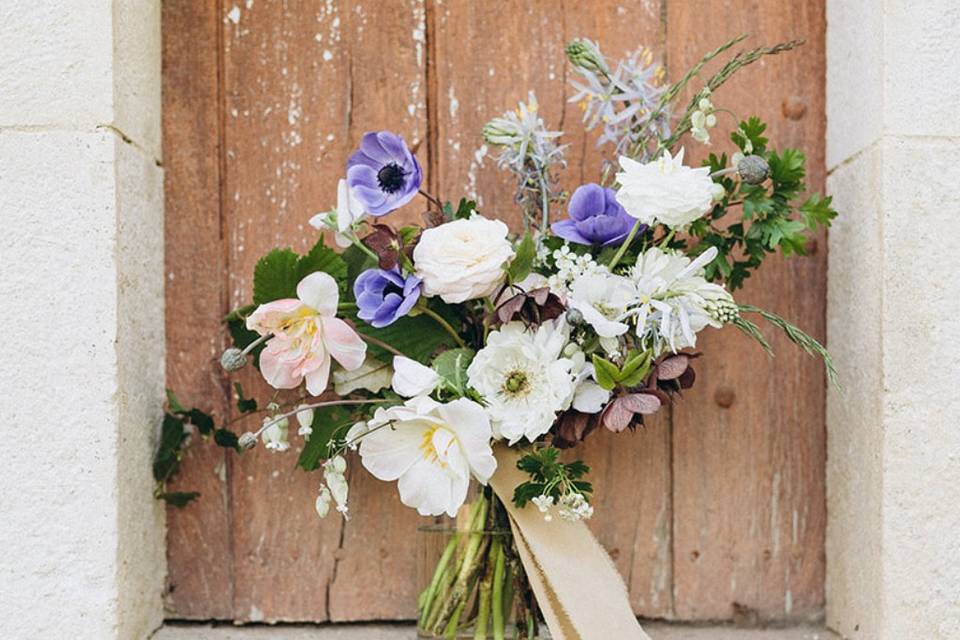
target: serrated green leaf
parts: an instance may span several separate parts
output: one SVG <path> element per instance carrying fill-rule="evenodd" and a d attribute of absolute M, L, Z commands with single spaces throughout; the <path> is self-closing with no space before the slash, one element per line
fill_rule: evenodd
<path fill-rule="evenodd" d="M 215 424 L 212 416 L 198 409 L 194 408 L 182 415 L 187 419 L 187 421 L 195 426 L 201 435 L 207 435 L 213 431 Z"/>
<path fill-rule="evenodd" d="M 231 430 L 224 428 L 219 428 L 214 431 L 214 442 L 220 447 L 239 450 L 239 440 L 237 435 Z"/>
<path fill-rule="evenodd" d="M 255 304 L 259 305 L 281 299 L 296 298 L 296 287 L 299 282 L 297 266 L 300 258 L 291 248 L 273 250 L 259 260 L 255 266 L 254 275 L 253 299 Z"/>
<path fill-rule="evenodd" d="M 342 257 L 331 248 L 325 246 L 322 236 L 306 255 L 300 257 L 297 263 L 297 283 L 309 274 L 319 271 L 327 273 L 336 280 L 342 290 L 345 285 L 349 268 Z"/>
<path fill-rule="evenodd" d="M 531 272 L 536 255 L 536 245 L 531 234 L 527 232 L 516 250 L 516 255 L 507 268 L 507 274 L 511 283 L 518 283 L 528 276 Z"/>

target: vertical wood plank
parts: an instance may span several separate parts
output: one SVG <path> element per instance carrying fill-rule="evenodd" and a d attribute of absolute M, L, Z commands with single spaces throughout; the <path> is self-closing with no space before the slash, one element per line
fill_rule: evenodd
<path fill-rule="evenodd" d="M 595 147 L 596 132 L 583 132 L 580 106 L 566 102 L 572 91 L 567 81 L 571 72 L 562 50 L 571 37 L 591 37 L 613 60 L 643 44 L 656 51 L 661 39 L 660 2 L 593 2 L 589 3 L 537 1 L 512 3 L 507 17 L 499 3 L 453 2 L 436 2 L 435 26 L 436 116 L 435 184 L 441 197 L 454 200 L 465 194 L 476 197 L 483 212 L 509 221 L 516 230 L 520 223 L 520 213 L 513 201 L 513 179 L 496 167 L 496 150 L 485 146 L 479 131 L 490 118 L 515 107 L 533 88 L 548 128 L 568 130 L 568 166 L 561 176 L 562 187 L 570 193 L 582 183 L 599 179 L 600 157 Z M 668 421 L 660 419 L 637 434 L 597 434 L 578 452 L 593 468 L 592 476 L 597 488 L 596 516 L 591 526 L 612 555 L 631 588 L 632 601 L 637 614 L 653 617 L 671 616 L 670 507 L 670 431 Z M 558 210 L 552 219 L 560 219 L 564 214 Z"/>
<path fill-rule="evenodd" d="M 313 213 L 333 207 L 337 180 L 344 175 L 346 159 L 365 130 L 389 128 L 402 134 L 413 143 L 425 130 L 423 6 L 420 2 L 305 2 L 272 0 L 225 5 L 226 168 L 225 233 L 229 249 L 229 290 L 231 306 L 249 301 L 254 262 L 273 246 L 291 246 L 302 251 L 316 240 L 317 232 L 306 224 Z M 259 448 L 237 461 L 233 484 L 236 573 L 235 619 L 252 621 L 399 618 L 412 615 L 414 562 L 415 516 L 399 505 L 394 485 L 375 481 L 364 474 L 351 473 L 351 498 L 356 519 L 346 524 L 337 516 L 319 520 L 312 507 L 321 479 L 295 470 L 296 451 L 277 456 Z M 269 391 L 253 370 L 242 375 L 245 386 L 268 398 Z"/>
<path fill-rule="evenodd" d="M 221 317 L 225 306 L 223 248 L 220 224 L 220 109 L 218 72 L 220 15 L 216 3 L 169 0 L 162 4 L 163 44 L 163 154 L 165 166 L 165 235 L 167 282 L 165 297 L 168 386 L 181 392 L 181 400 L 224 415 L 227 405 L 216 361 L 223 348 Z M 168 508 L 168 591 L 166 603 L 170 615 L 177 618 L 232 618 L 233 586 L 228 487 L 225 482 L 228 462 L 224 450 L 208 442 L 196 442 L 189 449 L 171 489 L 202 492 L 200 498 L 186 509 Z"/>
<path fill-rule="evenodd" d="M 788 619 L 815 616 L 823 605 L 825 500 L 824 495 L 824 386 L 822 366 L 773 330 L 766 330 L 778 356 L 770 361 L 758 347 L 732 329 L 719 334 L 705 331 L 702 346 L 705 357 L 697 362 L 698 383 L 674 409 L 674 495 L 675 595 L 677 616 L 684 619 Z M 715 104 L 745 117 L 756 113 L 769 123 L 773 144 L 798 146 L 808 152 L 811 188 L 822 190 L 824 174 L 824 3 L 814 0 L 790 3 L 747 1 L 667 0 L 668 59 L 674 74 L 689 67 L 708 49 L 739 33 L 757 34 L 741 46 L 760 46 L 802 36 L 808 43 L 798 51 L 769 58 L 748 68 L 715 94 Z M 736 297 L 787 317 L 819 339 L 824 337 L 825 254 L 821 249 L 810 258 L 774 259 Z M 719 114 L 722 126 L 714 138 L 727 135 L 733 120 Z M 705 154 L 702 146 L 687 142 L 697 161 Z"/>

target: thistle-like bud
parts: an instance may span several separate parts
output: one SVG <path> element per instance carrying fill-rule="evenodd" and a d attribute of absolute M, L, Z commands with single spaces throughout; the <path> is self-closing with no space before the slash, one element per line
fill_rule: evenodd
<path fill-rule="evenodd" d="M 241 369 L 247 364 L 247 357 L 240 348 L 232 347 L 225 350 L 222 355 L 220 361 L 222 368 L 230 373 Z"/>
<path fill-rule="evenodd" d="M 577 326 L 583 324 L 584 318 L 582 312 L 574 308 L 572 308 L 567 311 L 566 317 L 567 323 L 573 326 Z"/>
<path fill-rule="evenodd" d="M 754 185 L 762 183 L 769 176 L 770 170 L 769 164 L 763 157 L 756 155 L 747 155 L 737 165 L 738 172 L 743 182 Z"/>
<path fill-rule="evenodd" d="M 255 433 L 249 432 L 245 432 L 239 437 L 238 442 L 240 448 L 244 450 L 249 450 L 254 448 L 257 444 L 257 437 Z"/>
<path fill-rule="evenodd" d="M 575 66 L 591 72 L 599 72 L 605 74 L 609 74 L 609 68 L 603 55 L 600 51 L 597 44 L 588 39 L 580 38 L 570 41 L 565 48 L 565 53 L 570 62 Z"/>

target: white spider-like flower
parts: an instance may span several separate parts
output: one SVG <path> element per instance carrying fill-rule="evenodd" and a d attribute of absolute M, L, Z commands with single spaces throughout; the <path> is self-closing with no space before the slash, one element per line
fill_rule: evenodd
<path fill-rule="evenodd" d="M 704 267 L 717 256 L 716 247 L 711 247 L 693 260 L 680 253 L 663 251 L 657 248 L 651 248 L 641 255 L 633 269 L 632 276 L 638 290 L 638 304 L 624 315 L 635 317 L 637 334 L 645 346 L 653 348 L 658 355 L 668 348 L 674 352 L 682 348 L 695 346 L 697 333 L 708 326 L 719 328 L 723 323 L 718 309 L 728 310 L 734 299 L 722 285 L 711 283 L 703 277 Z"/>

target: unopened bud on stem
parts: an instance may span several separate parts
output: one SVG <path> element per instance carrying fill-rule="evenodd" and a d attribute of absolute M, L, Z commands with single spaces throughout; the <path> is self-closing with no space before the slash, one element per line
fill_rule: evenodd
<path fill-rule="evenodd" d="M 251 432 L 244 432 L 239 438 L 238 443 L 241 449 L 245 450 L 249 450 L 254 448 L 257 444 L 257 435 Z"/>
<path fill-rule="evenodd" d="M 247 364 L 247 358 L 243 351 L 234 347 L 232 347 L 225 350 L 221 357 L 220 362 L 223 369 L 229 372 L 233 372 L 241 369 Z"/>
<path fill-rule="evenodd" d="M 768 163 L 763 157 L 756 155 L 749 155 L 741 159 L 737 166 L 738 172 L 743 182 L 754 185 L 762 183 L 769 176 L 770 168 Z"/>

